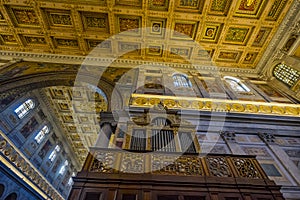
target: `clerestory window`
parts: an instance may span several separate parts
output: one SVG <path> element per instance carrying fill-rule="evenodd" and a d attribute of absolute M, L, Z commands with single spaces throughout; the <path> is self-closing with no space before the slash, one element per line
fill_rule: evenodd
<path fill-rule="evenodd" d="M 29 111 L 33 109 L 35 106 L 35 105 L 32 99 L 28 99 L 17 108 L 14 111 L 18 116 L 20 119 L 22 118 L 29 113 Z"/>

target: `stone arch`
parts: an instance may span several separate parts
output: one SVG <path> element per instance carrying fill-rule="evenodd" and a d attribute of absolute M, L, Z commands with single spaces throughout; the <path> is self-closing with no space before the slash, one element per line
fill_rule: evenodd
<path fill-rule="evenodd" d="M 46 73 L 32 74 L 14 78 L 0 82 L 2 86 L 0 89 L 0 100 L 3 100 L 12 96 L 23 94 L 36 89 L 41 89 L 46 87 L 57 86 L 74 86 L 74 81 L 76 77 L 76 73 L 70 73 L 61 71 L 63 72 L 59 72 L 53 73 L 52 72 Z M 81 74 L 81 80 L 85 81 L 88 83 L 97 81 L 98 83 L 97 87 L 99 87 L 105 94 L 107 98 L 108 102 L 108 110 L 111 110 L 111 103 L 112 92 L 115 88 L 113 83 L 103 77 L 98 81 L 99 78 L 91 76 L 88 74 Z M 117 106 L 122 109 L 122 97 L 116 87 L 117 92 L 115 93 L 120 100 L 120 105 Z"/>

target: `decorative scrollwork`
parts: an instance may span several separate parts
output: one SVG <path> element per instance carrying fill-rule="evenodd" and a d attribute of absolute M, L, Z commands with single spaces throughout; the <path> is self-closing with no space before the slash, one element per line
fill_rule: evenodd
<path fill-rule="evenodd" d="M 172 175 L 170 174 L 183 175 L 202 176 L 203 174 L 201 162 L 200 158 L 193 156 L 182 156 L 176 159 L 176 157 L 174 156 L 156 155 L 152 155 L 152 169 L 156 171 L 153 173 Z"/>
<path fill-rule="evenodd" d="M 226 160 L 226 158 L 222 157 L 208 157 L 206 158 L 210 175 L 218 177 L 232 177 L 232 173 L 230 171 L 228 164 Z"/>
<path fill-rule="evenodd" d="M 144 173 L 144 167 L 145 161 L 144 156 L 143 154 L 135 153 L 127 153 L 123 154 L 121 169 L 120 171 L 126 173 Z"/>
<path fill-rule="evenodd" d="M 259 171 L 258 171 L 253 163 L 252 163 L 251 159 L 239 158 L 233 158 L 234 165 L 238 172 L 241 177 L 250 178 L 261 178 Z"/>
<path fill-rule="evenodd" d="M 90 171 L 95 172 L 109 173 L 113 173 L 114 172 L 113 165 L 115 161 L 115 155 L 114 153 L 104 152 L 98 152 L 94 157 L 93 163 L 91 165 Z"/>

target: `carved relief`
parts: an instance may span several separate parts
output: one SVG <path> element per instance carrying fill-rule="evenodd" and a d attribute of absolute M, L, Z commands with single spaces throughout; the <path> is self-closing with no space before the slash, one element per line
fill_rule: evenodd
<path fill-rule="evenodd" d="M 161 45 L 149 45 L 146 51 L 147 54 L 150 55 L 158 56 L 162 56 L 163 48 Z"/>
<path fill-rule="evenodd" d="M 17 41 L 14 35 L 7 35 L 1 34 L 0 37 L 3 43 L 6 44 L 17 44 Z"/>
<path fill-rule="evenodd" d="M 273 28 L 263 27 L 259 30 L 259 31 L 257 35 L 255 36 L 255 40 L 253 42 L 252 46 L 256 46 L 260 47 L 263 46 L 264 43 L 272 29 Z"/>
<path fill-rule="evenodd" d="M 238 55 L 238 53 L 230 52 L 220 52 L 219 57 L 219 58 L 226 59 L 231 59 L 235 60 Z"/>
<path fill-rule="evenodd" d="M 109 33 L 108 15 L 104 13 L 98 13 L 86 12 L 82 12 L 82 17 L 84 28 L 87 30 L 95 30 L 102 31 L 108 33 Z"/>
<path fill-rule="evenodd" d="M 223 24 L 210 23 L 206 23 L 205 26 L 203 34 L 202 32 L 202 36 L 201 40 L 204 41 L 209 42 L 213 42 L 217 43 L 218 41 L 219 36 L 221 32 Z"/>
<path fill-rule="evenodd" d="M 214 54 L 215 50 L 213 49 L 209 50 L 198 50 L 197 56 L 196 59 L 205 60 L 211 60 Z"/>
<path fill-rule="evenodd" d="M 5 22 L 5 19 L 2 13 L 0 11 L 0 22 Z"/>
<path fill-rule="evenodd" d="M 67 47 L 78 47 L 78 42 L 77 40 L 69 39 L 65 39 L 55 38 L 55 40 L 58 46 Z"/>
<path fill-rule="evenodd" d="M 283 49 L 283 51 L 288 52 L 297 39 L 298 36 L 296 35 L 292 35 L 288 40 L 284 46 Z"/>
<path fill-rule="evenodd" d="M 225 157 L 207 157 L 206 160 L 208 166 L 209 172 L 211 176 L 222 177 L 231 177 L 233 176 L 230 170 L 229 166 Z"/>
<path fill-rule="evenodd" d="M 62 25 L 64 26 L 68 26 L 72 25 L 72 23 L 71 16 L 69 14 L 55 13 L 50 13 L 51 24 L 54 25 L 58 26 Z"/>
<path fill-rule="evenodd" d="M 106 49 L 110 49 L 111 47 L 111 42 L 106 40 L 107 41 L 97 40 L 87 40 L 88 45 L 90 49 L 93 48 Z"/>
<path fill-rule="evenodd" d="M 171 47 L 170 52 L 170 56 L 176 57 L 180 56 L 185 57 L 185 58 L 190 56 L 190 49 L 188 48 L 183 48 Z"/>
<path fill-rule="evenodd" d="M 259 172 L 255 166 L 252 162 L 251 159 L 236 158 L 232 158 L 235 167 L 237 171 L 241 177 L 250 178 L 261 178 L 261 176 Z"/>
<path fill-rule="evenodd" d="M 94 155 L 94 159 L 91 165 L 90 170 L 92 172 L 110 173 L 114 173 L 115 171 L 113 167 L 116 160 L 115 161 L 116 157 L 117 156 L 113 153 L 103 152 L 98 152 L 96 153 L 98 154 Z"/>
<path fill-rule="evenodd" d="M 173 175 L 171 174 L 178 175 L 185 175 L 198 176 L 202 176 L 203 174 L 201 162 L 200 158 L 192 156 L 182 156 L 176 159 L 176 156 L 156 155 L 155 154 L 151 156 L 152 158 L 152 169 L 156 174 L 160 174 Z"/>
<path fill-rule="evenodd" d="M 232 44 L 239 43 L 244 43 L 245 40 L 247 35 L 249 32 L 249 28 L 242 28 L 230 27 L 227 32 L 226 34 L 225 41 L 226 42 L 236 42 Z"/>
<path fill-rule="evenodd" d="M 247 53 L 244 59 L 243 63 L 251 64 L 254 63 L 254 62 L 256 58 L 258 53 L 256 52 L 251 52 Z"/>
<path fill-rule="evenodd" d="M 140 44 L 138 43 L 130 43 L 120 42 L 119 45 L 119 51 L 123 52 L 126 51 L 124 52 L 129 52 L 133 54 L 140 54 Z"/>
<path fill-rule="evenodd" d="M 187 36 L 191 39 L 193 39 L 195 35 L 195 31 L 197 24 L 193 23 L 195 24 L 179 23 L 175 23 L 174 27 L 174 31 L 172 36 L 175 37 L 183 38 L 187 38 Z"/>
<path fill-rule="evenodd" d="M 145 171 L 144 167 L 145 161 L 144 154 L 134 153 L 124 153 L 122 159 L 121 167 L 120 171 L 124 173 L 142 173 Z"/>
<path fill-rule="evenodd" d="M 46 41 L 44 37 L 29 36 L 24 36 L 24 38 L 27 44 L 46 44 Z"/>
<path fill-rule="evenodd" d="M 169 0 L 149 0 L 149 7 L 154 10 L 167 10 L 168 8 Z"/>
<path fill-rule="evenodd" d="M 251 17 L 255 18 L 259 18 L 265 6 L 266 0 L 240 0 L 239 3 L 239 5 L 234 15 L 240 17 L 247 17 L 247 18 Z"/>
<path fill-rule="evenodd" d="M 34 10 L 30 8 L 22 7 L 18 7 L 20 8 L 12 8 L 12 11 L 15 17 L 17 24 L 22 25 L 32 25 L 36 26 L 39 25 L 39 21 L 37 16 Z"/>
<path fill-rule="evenodd" d="M 287 0 L 275 0 L 275 1 L 270 9 L 268 14 L 266 18 L 268 20 L 276 21 L 278 18 L 281 12 L 284 8 L 287 2 Z"/>
<path fill-rule="evenodd" d="M 129 33 L 135 34 L 139 34 L 139 30 L 138 30 L 140 27 L 140 18 L 135 17 L 137 18 L 125 17 L 120 17 L 119 15 L 118 19 L 119 27 L 119 32 L 128 31 L 129 31 Z"/>
<path fill-rule="evenodd" d="M 231 0 L 215 0 L 211 1 L 209 14 L 223 15 L 227 15 L 229 8 L 231 4 Z"/>

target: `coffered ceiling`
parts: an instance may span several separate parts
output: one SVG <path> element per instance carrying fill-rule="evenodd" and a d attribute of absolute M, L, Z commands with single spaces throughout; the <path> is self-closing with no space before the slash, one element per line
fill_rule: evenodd
<path fill-rule="evenodd" d="M 2 0 L 0 6 L 0 50 L 86 56 L 91 55 L 91 51 L 96 48 L 99 53 L 93 56 L 109 57 L 122 55 L 122 58 L 164 62 L 206 64 L 211 56 L 215 64 L 221 67 L 254 69 L 259 61 L 291 5 L 292 0 L 214 0 L 210 1 L 198 0 L 182 0 L 178 1 L 164 0 L 84 0 L 71 1 L 63 0 L 59 1 L 55 0 Z M 122 54 L 130 50 L 130 53 Z"/>
<path fill-rule="evenodd" d="M 83 164 L 86 158 L 88 151 L 89 147 L 94 146 L 97 139 L 98 134 L 100 131 L 100 111 L 107 111 L 108 106 L 107 99 L 104 93 L 100 90 L 86 84 L 84 84 L 80 87 L 78 86 L 75 88 L 71 87 L 59 86 L 55 86 L 43 89 L 43 91 L 46 95 L 49 102 L 51 102 L 51 105 L 60 123 L 60 125 L 63 129 L 63 133 L 68 140 L 71 145 L 72 150 L 76 155 L 79 162 Z"/>

